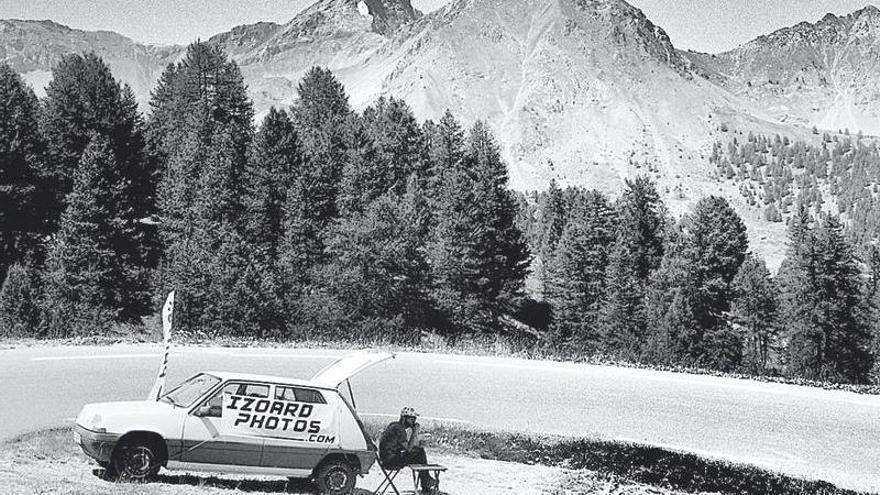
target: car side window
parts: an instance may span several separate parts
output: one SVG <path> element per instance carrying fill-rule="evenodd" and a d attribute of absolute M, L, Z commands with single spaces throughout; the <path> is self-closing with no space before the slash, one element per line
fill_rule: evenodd
<path fill-rule="evenodd" d="M 326 404 L 326 401 L 320 391 L 296 387 L 289 387 L 277 386 L 275 392 L 275 399 L 309 403 Z"/>
<path fill-rule="evenodd" d="M 222 417 L 222 410 L 223 400 L 226 395 L 239 395 L 252 397 L 269 398 L 269 386 L 264 384 L 242 383 L 228 383 L 210 399 L 206 404 L 209 408 L 209 413 L 204 417 Z"/>

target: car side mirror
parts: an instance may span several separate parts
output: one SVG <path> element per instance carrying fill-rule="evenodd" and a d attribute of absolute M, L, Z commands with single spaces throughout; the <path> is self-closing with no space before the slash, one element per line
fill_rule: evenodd
<path fill-rule="evenodd" d="M 203 405 L 195 410 L 193 414 L 194 416 L 198 417 L 202 417 L 209 416 L 211 411 L 211 407 L 207 405 Z"/>

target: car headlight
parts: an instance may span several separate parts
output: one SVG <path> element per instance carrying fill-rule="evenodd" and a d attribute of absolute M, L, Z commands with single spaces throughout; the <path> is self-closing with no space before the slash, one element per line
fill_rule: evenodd
<path fill-rule="evenodd" d="M 106 428 L 102 416 L 99 414 L 95 414 L 84 425 L 86 429 L 97 432 L 104 433 L 106 432 Z"/>

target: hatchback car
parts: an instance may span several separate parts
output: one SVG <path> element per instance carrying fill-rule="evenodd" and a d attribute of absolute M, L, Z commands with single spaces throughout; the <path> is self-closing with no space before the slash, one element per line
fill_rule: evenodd
<path fill-rule="evenodd" d="M 313 479 L 324 494 L 351 493 L 356 483 L 356 475 L 366 475 L 376 458 L 376 448 L 355 409 L 349 379 L 358 373 L 394 356 L 386 353 L 357 353 L 338 360 L 308 380 L 225 372 L 206 372 L 195 375 L 159 397 L 159 401 L 113 402 L 86 405 L 79 414 L 75 425 L 74 438 L 88 456 L 93 458 L 111 474 L 127 480 L 145 481 L 156 475 L 160 469 L 253 474 Z M 347 398 L 341 389 L 347 384 Z"/>

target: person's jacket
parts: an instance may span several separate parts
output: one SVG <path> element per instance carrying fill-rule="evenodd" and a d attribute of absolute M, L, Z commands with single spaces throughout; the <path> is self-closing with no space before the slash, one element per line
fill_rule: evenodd
<path fill-rule="evenodd" d="M 383 464 L 395 457 L 407 452 L 408 441 L 408 437 L 406 429 L 398 420 L 389 424 L 384 431 L 380 439 L 379 446 L 379 456 Z"/>

